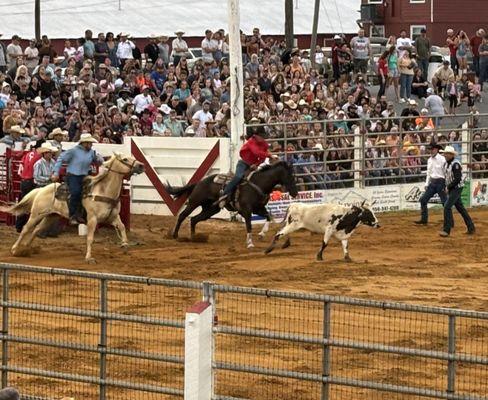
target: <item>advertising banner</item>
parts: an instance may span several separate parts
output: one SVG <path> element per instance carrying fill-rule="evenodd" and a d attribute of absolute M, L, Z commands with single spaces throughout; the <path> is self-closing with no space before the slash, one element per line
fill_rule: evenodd
<path fill-rule="evenodd" d="M 471 205 L 474 207 L 480 206 L 484 206 L 488 205 L 488 179 L 473 179 L 470 192 L 471 192 Z"/>
<path fill-rule="evenodd" d="M 319 204 L 324 203 L 324 191 L 319 190 L 317 191 L 305 191 L 299 192 L 298 196 L 294 199 L 290 197 L 288 193 L 284 193 L 277 191 L 273 192 L 267 207 L 268 210 L 274 219 L 279 220 L 284 218 L 289 205 L 296 202 L 306 203 L 313 204 Z"/>

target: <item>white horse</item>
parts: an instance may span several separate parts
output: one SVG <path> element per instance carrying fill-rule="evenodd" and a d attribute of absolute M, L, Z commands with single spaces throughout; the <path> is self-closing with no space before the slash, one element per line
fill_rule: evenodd
<path fill-rule="evenodd" d="M 85 260 L 89 263 L 96 263 L 91 253 L 94 234 L 98 223 L 107 223 L 112 225 L 115 229 L 122 241 L 121 247 L 126 251 L 128 247 L 128 241 L 125 227 L 120 218 L 120 203 L 119 199 L 124 177 L 144 172 L 144 165 L 133 158 L 119 154 L 115 154 L 102 165 L 106 168 L 96 176 L 86 178 L 89 188 L 88 194 L 83 197 L 82 203 L 87 213 L 87 246 Z M 19 203 L 10 207 L 0 207 L 0 210 L 16 215 L 30 213 L 30 217 L 12 248 L 11 251 L 14 256 L 21 256 L 29 253 L 36 234 L 49 227 L 52 222 L 52 217 L 55 213 L 68 219 L 69 215 L 67 201 L 55 199 L 55 193 L 61 183 L 53 183 L 44 187 L 35 189 L 27 194 Z"/>

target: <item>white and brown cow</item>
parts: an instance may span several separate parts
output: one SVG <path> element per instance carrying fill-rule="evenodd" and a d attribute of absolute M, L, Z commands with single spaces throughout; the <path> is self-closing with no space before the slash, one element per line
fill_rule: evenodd
<path fill-rule="evenodd" d="M 345 261 L 351 261 L 348 250 L 348 240 L 358 226 L 362 224 L 377 228 L 381 227 L 372 210 L 363 203 L 359 206 L 345 206 L 331 203 L 316 205 L 312 205 L 301 203 L 294 203 L 288 208 L 286 216 L 284 220 L 284 225 L 275 236 L 271 244 L 264 253 L 269 254 L 275 247 L 278 240 L 282 237 L 287 236 L 287 239 L 282 248 L 289 247 L 291 243 L 288 235 L 300 229 L 305 229 L 312 232 L 324 234 L 322 245 L 317 255 L 317 260 L 323 260 L 322 254 L 332 236 L 335 236 L 342 244 Z"/>

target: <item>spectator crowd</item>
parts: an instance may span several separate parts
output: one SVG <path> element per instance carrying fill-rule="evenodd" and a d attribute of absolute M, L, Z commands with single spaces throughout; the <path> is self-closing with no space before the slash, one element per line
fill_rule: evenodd
<path fill-rule="evenodd" d="M 287 49 L 284 41 L 262 36 L 256 27 L 250 35 L 241 34 L 244 74 L 245 121 L 249 124 L 262 124 L 272 143 L 272 149 L 295 164 L 304 185 L 316 187 L 333 187 L 353 179 L 354 139 L 352 133 L 359 131 L 367 136 L 365 150 L 367 176 L 374 183 L 387 182 L 387 178 L 419 174 L 426 158 L 425 143 L 444 142 L 459 146 L 459 133 L 438 131 L 446 114 L 453 114 L 464 104 L 473 115 L 477 115 L 476 102 L 482 100 L 483 82 L 488 79 L 488 38 L 481 28 L 471 38 L 464 32 L 448 31 L 445 45 L 450 49 L 450 61 L 445 60 L 428 82 L 429 59 L 432 45 L 425 29 L 414 42 L 403 30 L 397 38 L 392 36 L 377 60 L 373 57 L 371 42 L 362 29 L 349 42 L 344 35 L 334 35 L 330 55 L 318 45 L 312 60 L 308 50 Z M 122 143 L 124 136 L 229 137 L 231 117 L 229 51 L 228 36 L 223 29 L 215 32 L 207 30 L 201 44 L 201 58 L 194 59 L 183 31 L 175 31 L 175 38 L 152 35 L 142 49 L 128 32 L 99 34 L 95 37 L 89 29 L 77 40 L 65 40 L 63 53 L 58 55 L 48 36 L 39 41 L 33 40 L 23 49 L 20 37 L 14 35 L 8 45 L 0 44 L 0 141 L 17 148 L 27 147 L 28 142 L 48 140 L 56 128 L 62 131 L 63 140 L 76 141 L 86 132 L 102 143 Z M 486 129 L 475 131 L 480 162 L 475 163 L 480 171 L 486 169 Z M 372 93 L 371 81 L 379 82 L 379 92 Z M 397 103 L 402 103 L 404 109 L 397 114 Z M 467 61 L 468 52 L 473 56 L 472 66 Z"/>

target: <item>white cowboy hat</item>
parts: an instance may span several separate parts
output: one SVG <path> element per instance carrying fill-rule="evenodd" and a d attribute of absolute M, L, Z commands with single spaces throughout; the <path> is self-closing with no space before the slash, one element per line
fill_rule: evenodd
<path fill-rule="evenodd" d="M 167 104 L 162 104 L 159 109 L 162 112 L 167 115 L 170 113 L 171 109 Z"/>
<path fill-rule="evenodd" d="M 439 153 L 446 153 L 456 155 L 458 154 L 454 147 L 449 145 L 448 145 L 443 149 L 445 150 L 439 150 Z"/>
<path fill-rule="evenodd" d="M 291 99 L 285 102 L 286 107 L 287 106 L 291 109 L 295 109 L 297 108 L 297 104 L 292 100 Z"/>
<path fill-rule="evenodd" d="M 85 143 L 98 143 L 98 141 L 94 138 L 93 138 L 91 134 L 87 133 L 82 133 L 78 142 L 78 144 Z"/>
<path fill-rule="evenodd" d="M 37 104 L 42 104 L 42 100 L 40 96 L 38 96 L 34 98 L 33 102 Z"/>
<path fill-rule="evenodd" d="M 62 129 L 58 127 L 58 128 L 53 129 L 49 135 L 48 134 L 48 139 L 52 139 L 56 136 L 59 135 L 68 136 L 68 131 L 62 130 Z"/>
<path fill-rule="evenodd" d="M 55 147 L 53 146 L 48 142 L 46 142 L 42 144 L 37 150 L 38 153 L 41 154 L 48 152 L 56 153 L 59 150 Z"/>
<path fill-rule="evenodd" d="M 182 30 L 177 30 L 174 32 L 176 35 L 180 34 L 184 34 L 186 33 Z"/>
<path fill-rule="evenodd" d="M 126 32 L 122 32 L 118 35 L 121 37 L 129 37 L 130 35 L 130 34 Z"/>
<path fill-rule="evenodd" d="M 12 125 L 10 129 L 10 133 L 17 133 L 23 135 L 26 131 L 18 125 Z"/>

